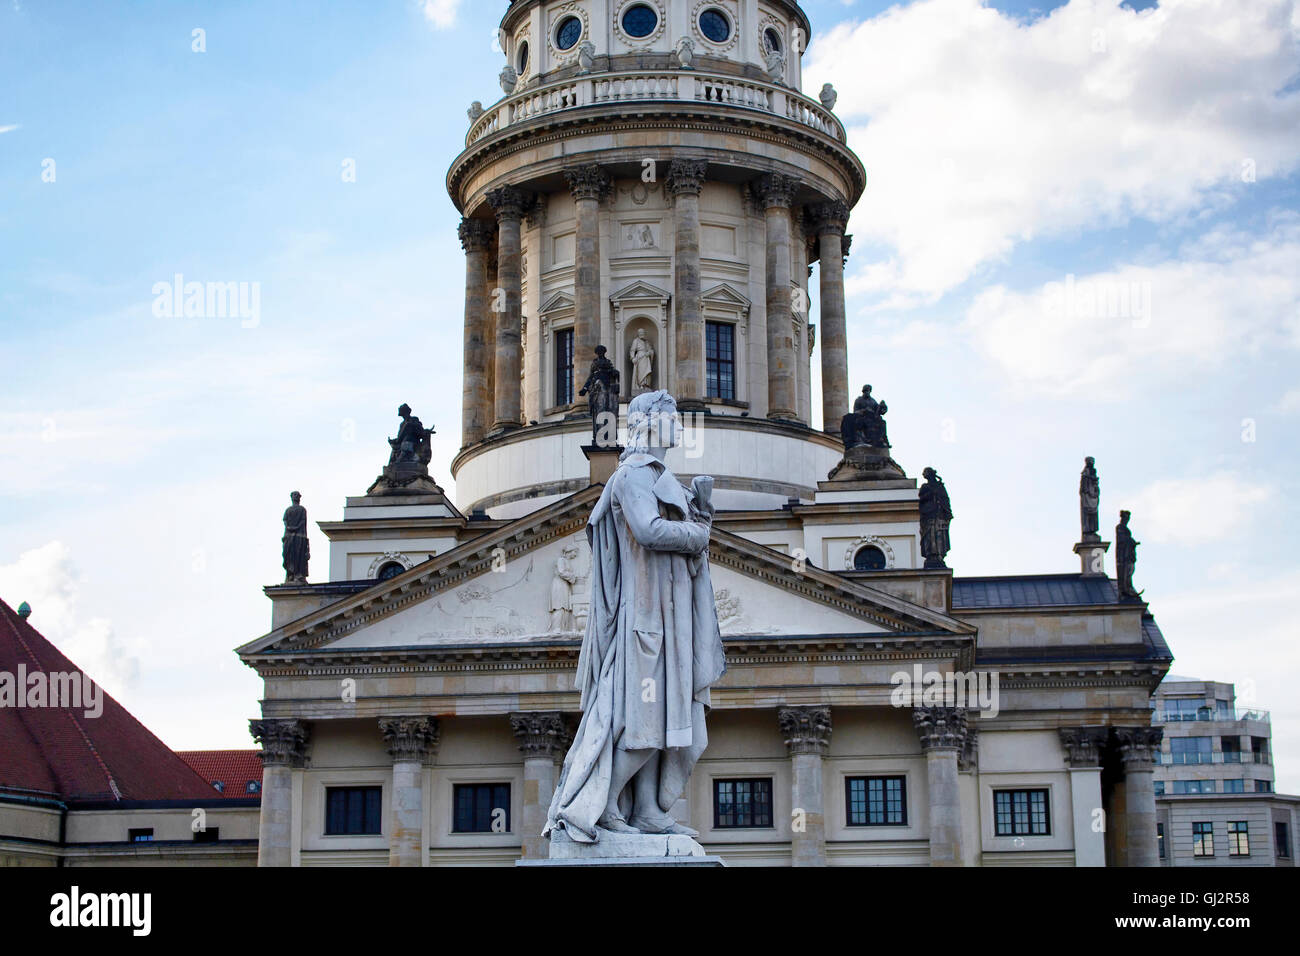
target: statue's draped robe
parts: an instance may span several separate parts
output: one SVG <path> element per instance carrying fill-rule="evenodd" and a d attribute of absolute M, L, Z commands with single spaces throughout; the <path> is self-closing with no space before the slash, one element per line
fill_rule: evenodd
<path fill-rule="evenodd" d="M 659 749 L 658 809 L 667 814 L 681 796 L 694 765 L 707 745 L 705 723 L 710 687 L 723 674 L 725 663 L 707 560 L 708 526 L 695 520 L 684 488 L 663 464 L 648 454 L 631 452 L 607 484 L 588 521 L 587 534 L 592 551 L 591 601 L 576 681 L 581 694 L 582 717 L 554 793 L 544 834 L 561 824 L 577 841 L 596 840 L 596 823 L 608 804 L 614 749 Z M 620 811 L 631 816 L 631 786 L 620 795 Z"/>
<path fill-rule="evenodd" d="M 298 505 L 291 505 L 285 512 L 283 518 L 285 532 L 282 538 L 282 564 L 289 576 L 306 577 L 310 553 L 307 532 L 307 513 L 305 507 Z"/>

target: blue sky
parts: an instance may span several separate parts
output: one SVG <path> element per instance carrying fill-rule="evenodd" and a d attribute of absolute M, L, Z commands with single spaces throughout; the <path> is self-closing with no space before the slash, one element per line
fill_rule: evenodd
<path fill-rule="evenodd" d="M 400 401 L 435 425 L 434 475 L 451 490 L 447 465 L 458 444 L 462 259 L 443 176 L 462 144 L 469 102 L 495 100 L 501 57 L 491 46 L 501 3 L 5 3 L 0 15 L 0 325 L 6 360 L 0 395 L 0 598 L 32 601 L 37 624 L 173 747 L 251 746 L 244 721 L 258 712 L 259 683 L 230 651 L 270 627 L 262 586 L 279 580 L 279 515 L 297 487 L 314 521 L 339 518 L 345 495 L 361 493 L 382 465 Z M 1127 506 L 1141 545 L 1137 578 L 1178 657 L 1174 671 L 1238 682 L 1273 712 L 1280 787 L 1300 792 L 1300 707 L 1291 690 L 1300 656 L 1292 616 L 1300 578 L 1295 552 L 1300 328 L 1299 15 L 1292 1 L 1038 4 L 937 0 L 901 5 L 807 2 L 815 34 L 805 57 L 805 90 L 829 80 L 871 182 L 850 223 L 850 376 L 888 400 L 895 454 L 911 475 L 933 464 L 947 480 L 956 513 L 950 562 L 960 575 L 1077 570 L 1077 474 L 1086 453 L 1099 460 L 1104 531 Z M 156 317 L 151 289 L 179 273 L 191 280 L 259 283 L 260 320 Z M 1044 287 L 1072 277 L 1095 288 L 1129 287 L 1149 295 L 1149 316 L 1043 315 Z M 313 535 L 314 577 L 324 576 L 326 541 Z"/>

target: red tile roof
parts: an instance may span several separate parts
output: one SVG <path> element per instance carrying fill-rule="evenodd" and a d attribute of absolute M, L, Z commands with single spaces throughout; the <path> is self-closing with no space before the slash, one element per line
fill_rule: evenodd
<path fill-rule="evenodd" d="M 212 784 L 219 782 L 223 785 L 220 796 L 226 798 L 240 798 L 259 797 L 263 768 L 258 749 L 235 750 L 177 751 L 178 755 L 205 780 Z M 247 786 L 252 781 L 259 785 L 257 791 L 250 793 Z"/>
<path fill-rule="evenodd" d="M 212 788 L 181 759 L 102 689 L 102 713 L 97 717 L 85 717 L 86 708 L 0 706 L 0 791 L 17 791 L 72 802 L 134 800 L 212 800 Z M 29 675 L 36 672 L 76 674 L 79 681 L 83 672 L 4 602 L 0 600 L 0 670 L 16 676 L 21 665 Z"/>

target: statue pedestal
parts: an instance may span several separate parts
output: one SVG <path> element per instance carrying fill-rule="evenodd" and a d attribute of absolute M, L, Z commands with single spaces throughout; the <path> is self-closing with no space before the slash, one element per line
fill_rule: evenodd
<path fill-rule="evenodd" d="M 599 841 L 593 844 L 580 843 L 571 839 L 564 830 L 554 830 L 550 837 L 550 858 L 546 860 L 518 860 L 516 866 L 726 866 L 720 857 L 707 855 L 702 847 L 692 838 L 678 834 L 633 834 L 617 833 L 601 830 Z"/>
<path fill-rule="evenodd" d="M 418 462 L 399 462 L 384 466 L 381 474 L 366 492 L 370 496 L 413 495 L 444 495 L 443 489 L 429 476 L 427 466 Z"/>
<path fill-rule="evenodd" d="M 904 471 L 890 456 L 890 448 L 859 445 L 846 448 L 843 460 L 828 474 L 828 481 L 864 481 L 886 479 L 906 479 Z"/>
<path fill-rule="evenodd" d="M 1101 541 L 1099 537 L 1094 540 L 1086 540 L 1075 544 L 1072 549 L 1081 558 L 1081 574 L 1086 577 L 1106 577 L 1105 564 L 1105 555 L 1110 546 L 1110 542 Z"/>
<path fill-rule="evenodd" d="M 618 468 L 620 457 L 624 449 L 619 445 L 610 446 L 584 445 L 580 448 L 584 455 L 588 459 L 590 467 L 590 484 L 605 484 Z"/>

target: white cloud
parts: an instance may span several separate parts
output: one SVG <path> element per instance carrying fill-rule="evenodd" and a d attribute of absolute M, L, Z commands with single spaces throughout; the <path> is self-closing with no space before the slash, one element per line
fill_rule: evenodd
<path fill-rule="evenodd" d="M 1300 93 L 1278 94 L 1300 69 L 1295 37 L 1300 19 L 1294 0 L 1186 0 L 1135 13 L 1115 0 L 1075 0 L 1032 22 L 1023 22 L 973 0 L 925 0 L 858 23 L 848 22 L 813 40 L 804 86 L 813 91 L 829 80 L 840 90 L 837 112 L 850 128 L 850 142 L 867 166 L 869 185 L 851 224 L 860 241 L 883 243 L 894 254 L 858 280 L 864 291 L 931 302 L 1028 239 L 1048 235 L 1067 235 L 1080 228 L 1120 225 L 1137 216 L 1163 222 L 1230 198 L 1248 172 L 1256 181 L 1294 171 L 1300 163 Z"/>
<path fill-rule="evenodd" d="M 1142 540 L 1155 544 L 1195 545 L 1234 540 L 1240 543 L 1242 549 L 1234 564 L 1250 561 L 1247 528 L 1257 517 L 1262 507 L 1275 499 L 1276 489 L 1269 485 L 1253 483 L 1228 471 L 1201 477 L 1156 480 L 1135 494 L 1119 497 L 1119 507 L 1134 512 L 1135 533 Z"/>
<path fill-rule="evenodd" d="M 976 348 L 997 365 L 1004 380 L 1013 387 L 1057 396 L 1088 395 L 1114 400 L 1124 397 L 1140 385 L 1180 379 L 1199 370 L 1218 368 L 1238 357 L 1257 357 L 1272 349 L 1300 348 L 1300 228 L 1286 219 L 1263 237 L 1216 231 L 1187 247 L 1181 258 L 1149 266 L 1127 265 L 1105 273 L 1060 277 L 1037 291 L 1017 292 L 998 285 L 980 292 L 968 311 L 965 328 Z"/>
<path fill-rule="evenodd" d="M 0 134 L 7 133 L 16 130 L 20 128 L 20 124 L 14 124 L 10 125 L 4 125 L 0 126 Z"/>
<path fill-rule="evenodd" d="M 455 23 L 460 0 L 421 0 L 421 8 L 424 16 L 435 28 L 444 29 L 452 27 Z"/>
<path fill-rule="evenodd" d="M 1295 414 L 1300 411 L 1300 388 L 1294 388 L 1287 391 L 1279 400 L 1275 406 L 1274 410 L 1284 414 Z"/>
<path fill-rule="evenodd" d="M 110 620 L 100 617 L 83 618 L 78 607 L 81 579 L 65 545 L 58 540 L 22 553 L 14 564 L 0 566 L 0 597 L 13 607 L 26 600 L 32 608 L 30 623 L 111 695 L 120 700 L 124 690 L 135 684 L 139 676 L 140 661 L 116 634 Z"/>

